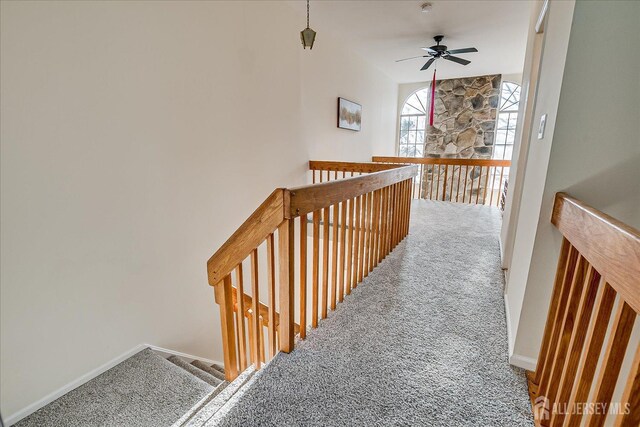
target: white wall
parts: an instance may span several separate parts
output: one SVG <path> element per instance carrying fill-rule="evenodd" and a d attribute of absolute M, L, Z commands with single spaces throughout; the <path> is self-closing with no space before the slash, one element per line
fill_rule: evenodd
<path fill-rule="evenodd" d="M 535 360 L 539 350 L 562 236 L 549 223 L 555 192 L 565 191 L 595 207 L 635 227 L 640 227 L 640 169 L 636 166 L 640 160 L 640 103 L 640 52 L 637 48 L 640 38 L 637 24 L 640 20 L 640 2 L 576 2 L 565 67 L 561 67 L 564 55 L 561 44 L 572 7 L 562 2 L 552 2 L 549 19 L 535 116 L 537 122 L 543 113 L 548 113 L 547 132 L 543 140 L 531 142 L 524 185 L 523 198 L 509 279 L 508 298 L 515 356 Z M 607 56 L 616 60 L 604 61 L 593 54 L 593 50 L 607 50 Z"/>
<path fill-rule="evenodd" d="M 221 359 L 218 310 L 206 278 L 205 261 L 275 187 L 304 183 L 306 163 L 310 158 L 365 161 L 373 154 L 392 154 L 394 145 L 397 87 L 390 79 L 321 32 L 312 51 L 303 51 L 298 37 L 305 20 L 280 2 L 253 2 L 2 2 L 1 19 L 1 233 L 1 409 L 5 419 L 92 369 L 143 342 L 212 359 Z M 343 96 L 363 104 L 363 131 L 359 133 L 336 129 L 336 97 Z"/>

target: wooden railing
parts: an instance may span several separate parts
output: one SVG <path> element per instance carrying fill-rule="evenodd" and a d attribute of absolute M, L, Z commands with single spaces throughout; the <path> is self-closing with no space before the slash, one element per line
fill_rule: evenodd
<path fill-rule="evenodd" d="M 387 157 L 375 156 L 372 161 L 384 164 L 414 164 L 419 166 L 412 190 L 412 198 L 417 199 L 426 199 L 462 203 L 492 205 L 499 206 L 504 183 L 508 177 L 511 162 L 507 160 L 479 159 L 422 158 L 406 157 Z"/>
<path fill-rule="evenodd" d="M 320 183 L 338 179 L 346 178 L 376 172 L 397 168 L 399 164 L 369 163 L 348 162 L 334 161 L 309 161 L 309 168 L 312 178 L 312 183 Z"/>
<path fill-rule="evenodd" d="M 556 194 L 552 222 L 564 236 L 542 344 L 535 373 L 529 373 L 529 385 L 537 426 L 603 426 L 606 421 L 619 426 L 640 426 L 640 344 L 629 345 L 632 330 L 640 309 L 640 232 L 606 215 L 563 193 Z M 620 377 L 624 360 L 632 366 L 626 376 Z M 622 392 L 620 401 L 613 402 L 615 389 Z"/>
<path fill-rule="evenodd" d="M 309 162 L 312 170 L 327 170 L 366 175 L 350 177 L 288 189 L 276 189 L 207 262 L 209 284 L 215 288 L 215 298 L 220 310 L 226 379 L 232 380 L 252 363 L 257 369 L 279 351 L 290 352 L 294 347 L 294 335 L 305 338 L 308 325 L 315 328 L 320 320 L 326 318 L 329 309 L 333 310 L 408 233 L 412 180 L 416 173 L 416 166 L 368 164 L 337 162 Z M 244 271 L 249 268 L 251 280 L 245 280 Z M 266 294 L 266 301 L 260 297 Z"/>

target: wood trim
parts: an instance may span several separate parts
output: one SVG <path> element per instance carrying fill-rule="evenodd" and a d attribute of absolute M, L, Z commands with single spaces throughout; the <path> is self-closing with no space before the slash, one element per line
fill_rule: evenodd
<path fill-rule="evenodd" d="M 634 228 L 627 225 L 611 217 L 564 193 L 557 193 L 551 221 L 556 227 L 633 309 L 636 313 L 640 313 L 640 254 L 640 232 Z"/>
<path fill-rule="evenodd" d="M 313 171 L 317 170 L 322 171 L 334 171 L 368 173 L 372 173 L 397 168 L 403 166 L 398 164 L 370 163 L 349 162 L 335 161 L 319 161 L 311 160 L 309 163 L 309 169 Z"/>
<path fill-rule="evenodd" d="M 208 279 L 210 286 L 215 286 L 227 275 L 273 232 L 284 221 L 285 190 L 280 188 L 273 191 L 270 196 L 266 199 L 214 254 L 207 262 Z"/>
<path fill-rule="evenodd" d="M 290 207 L 287 217 L 291 218 L 325 208 L 339 202 L 359 196 L 413 177 L 417 170 L 417 166 L 406 166 L 360 176 L 356 176 L 335 181 L 326 182 L 321 184 L 309 185 L 290 189 Z"/>
<path fill-rule="evenodd" d="M 511 160 L 479 159 L 470 159 L 448 158 L 432 158 L 426 157 L 420 158 L 404 157 L 375 156 L 371 158 L 373 162 L 381 162 L 387 164 L 411 164 L 434 165 L 465 165 L 486 167 L 490 166 L 505 167 L 511 166 Z"/>

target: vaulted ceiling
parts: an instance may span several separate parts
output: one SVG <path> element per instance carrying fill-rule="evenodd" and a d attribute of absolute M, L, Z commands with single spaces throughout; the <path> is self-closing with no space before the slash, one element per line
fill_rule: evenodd
<path fill-rule="evenodd" d="M 428 71 L 419 71 L 427 58 L 396 63 L 395 60 L 424 54 L 420 47 L 435 45 L 432 37 L 440 33 L 445 36 L 443 43 L 450 49 L 476 47 L 480 52 L 458 55 L 473 62 L 465 66 L 440 59 L 437 63 L 438 78 L 448 78 L 490 74 L 505 74 L 518 73 L 522 71 L 532 1 L 519 0 L 487 1 L 454 1 L 434 0 L 430 14 L 421 12 L 421 5 L 427 1 L 383 1 L 345 1 L 311 0 L 311 27 L 318 32 L 316 43 L 321 43 L 325 34 L 344 40 L 347 45 L 399 83 L 426 81 L 432 77 L 433 65 Z M 291 1 L 290 5 L 300 13 L 302 25 L 306 12 L 306 1 Z"/>

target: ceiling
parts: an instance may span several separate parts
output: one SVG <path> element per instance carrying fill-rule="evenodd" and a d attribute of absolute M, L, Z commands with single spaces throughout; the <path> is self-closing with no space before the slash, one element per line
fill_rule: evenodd
<path fill-rule="evenodd" d="M 477 75 L 521 73 L 523 64 L 532 1 L 517 0 L 507 1 L 457 1 L 433 0 L 431 13 L 422 13 L 420 7 L 425 1 L 388 1 L 348 1 L 311 0 L 311 27 L 318 32 L 316 43 L 322 43 L 323 33 L 328 34 L 333 38 L 344 39 L 350 47 L 397 82 L 404 83 L 431 80 L 433 67 L 426 71 L 419 71 L 427 58 L 396 63 L 395 60 L 424 54 L 420 47 L 434 45 L 433 36 L 442 33 L 445 37 L 443 43 L 450 49 L 476 47 L 480 52 L 458 55 L 473 62 L 466 67 L 443 59 L 437 62 L 438 78 L 451 78 Z M 290 5 L 300 13 L 303 26 L 306 18 L 306 1 L 289 1 Z"/>

